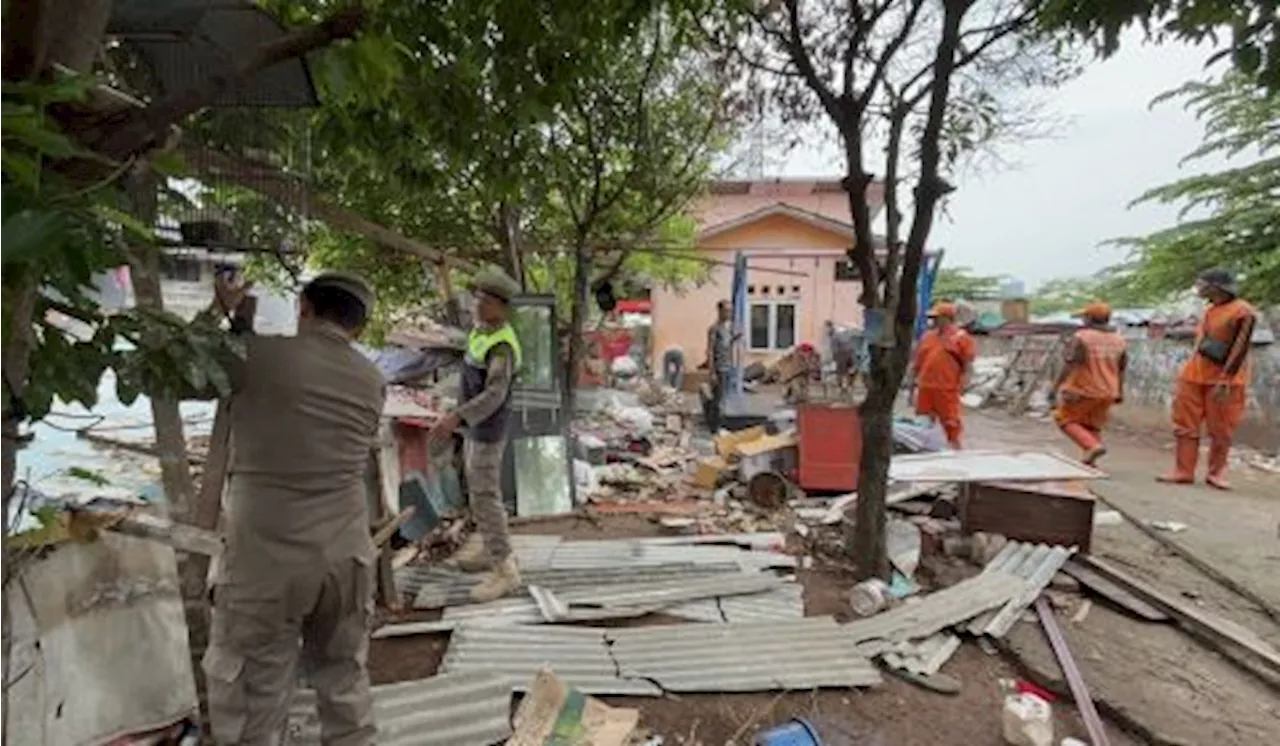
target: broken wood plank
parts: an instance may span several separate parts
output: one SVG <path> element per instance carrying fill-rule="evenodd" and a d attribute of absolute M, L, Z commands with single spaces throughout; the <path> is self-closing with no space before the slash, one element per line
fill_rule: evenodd
<path fill-rule="evenodd" d="M 107 524 L 106 528 L 127 535 L 155 540 L 169 545 L 178 550 L 205 557 L 215 557 L 221 553 L 223 546 L 221 538 L 214 532 L 140 512 L 130 512 L 122 517 L 118 522 Z"/>
<path fill-rule="evenodd" d="M 373 534 L 372 541 L 376 547 L 382 547 L 402 525 L 412 517 L 417 509 L 413 506 L 409 506 L 403 510 L 391 520 L 387 522 Z"/>
<path fill-rule="evenodd" d="M 1080 556 L 1081 561 L 1089 567 L 1141 597 L 1174 618 L 1184 629 L 1218 647 L 1242 651 L 1273 674 L 1280 675 L 1280 653 L 1252 632 L 1231 621 L 1189 605 L 1149 584 L 1144 582 L 1101 560 L 1088 556 Z"/>
<path fill-rule="evenodd" d="M 1232 577 L 1205 560 L 1179 541 L 1172 538 L 1164 532 L 1155 528 L 1102 494 L 1095 493 L 1100 501 L 1121 514 L 1127 522 L 1149 537 L 1173 552 L 1210 578 L 1258 606 L 1261 610 L 1275 622 L 1280 623 L 1280 609 L 1255 590 Z"/>
<path fill-rule="evenodd" d="M 1044 630 L 1057 659 L 1065 675 L 1074 700 L 1085 724 L 1092 746 L 1110 746 L 1107 731 L 1100 717 L 1086 683 L 1072 655 L 1049 602 L 1043 595 L 1035 600 L 1035 607 Z"/>
<path fill-rule="evenodd" d="M 1074 579 L 1091 592 L 1121 610 L 1137 618 L 1151 622 L 1165 622 L 1170 621 L 1169 615 L 1112 581 L 1073 558 L 1063 567 L 1062 572 Z"/>

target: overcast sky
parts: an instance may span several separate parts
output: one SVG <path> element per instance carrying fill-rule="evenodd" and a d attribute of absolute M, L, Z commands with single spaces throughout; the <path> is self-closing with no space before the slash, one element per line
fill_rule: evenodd
<path fill-rule="evenodd" d="M 1111 60 L 1091 63 L 1082 76 L 1058 91 L 1051 105 L 1067 121 L 1055 138 L 1003 149 L 1000 154 L 1014 166 L 1002 171 L 964 176 L 950 202 L 949 217 L 937 224 L 929 243 L 946 250 L 946 266 L 965 265 L 985 274 L 1008 274 L 1024 280 L 1032 287 L 1052 278 L 1088 274 L 1125 258 L 1123 249 L 1102 245 L 1110 238 L 1146 233 L 1174 222 L 1176 210 L 1154 206 L 1128 207 L 1129 202 L 1148 188 L 1215 165 L 1210 160 L 1180 168 L 1179 161 L 1199 144 L 1203 129 L 1176 101 L 1149 108 L 1150 99 L 1193 78 L 1203 78 L 1208 51 L 1179 45 L 1149 46 L 1131 42 Z M 811 148 L 790 153 L 784 162 L 769 163 L 787 175 L 839 175 L 839 160 L 834 148 Z"/>

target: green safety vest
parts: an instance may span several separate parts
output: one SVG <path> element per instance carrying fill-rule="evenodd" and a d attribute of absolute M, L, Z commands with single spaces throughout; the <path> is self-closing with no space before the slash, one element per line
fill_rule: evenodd
<path fill-rule="evenodd" d="M 496 345 L 503 343 L 509 344 L 514 354 L 514 367 L 513 372 L 518 371 L 522 363 L 522 349 L 514 329 L 509 322 L 490 332 L 483 332 L 478 328 L 473 328 L 469 334 L 467 346 L 467 357 L 469 363 L 478 367 L 485 367 L 488 353 Z"/>

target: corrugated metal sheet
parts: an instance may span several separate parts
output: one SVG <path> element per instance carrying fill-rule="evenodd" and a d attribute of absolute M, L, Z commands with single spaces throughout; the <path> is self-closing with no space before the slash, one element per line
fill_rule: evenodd
<path fill-rule="evenodd" d="M 484 746 L 502 741 L 512 734 L 510 725 L 512 682 L 503 676 L 481 672 L 444 675 L 427 679 L 372 687 L 379 746 Z M 296 692 L 290 711 L 285 742 L 287 746 L 317 746 L 321 743 L 320 725 L 316 711 L 314 690 Z"/>
<path fill-rule="evenodd" d="M 919 641 L 896 646 L 894 650 L 883 654 L 882 658 L 887 665 L 921 675 L 935 675 L 959 648 L 962 641 L 955 635 L 948 633 L 939 633 Z"/>
<path fill-rule="evenodd" d="M 1017 542 L 1009 542 L 984 568 L 984 573 L 1004 573 L 1011 574 L 1024 580 L 1026 586 L 999 609 L 980 615 L 966 627 L 971 634 L 984 634 L 999 638 L 1008 632 L 1024 611 L 1031 605 L 1074 552 L 1074 548 Z"/>
<path fill-rule="evenodd" d="M 671 692 L 740 692 L 878 685 L 881 677 L 871 661 L 856 652 L 853 638 L 829 616 L 791 621 L 754 624 L 706 624 L 608 630 L 612 654 L 622 674 L 650 680 Z"/>
<path fill-rule="evenodd" d="M 947 627 L 958 624 L 1005 603 L 1026 587 L 1026 581 L 1010 574 L 997 571 L 976 576 L 874 616 L 851 623 L 847 627 L 858 643 L 859 650 L 868 655 L 877 655 L 893 649 L 896 645 L 929 636 Z"/>
<path fill-rule="evenodd" d="M 742 572 L 742 567 L 736 562 L 703 563 L 677 562 L 649 566 L 527 570 L 522 568 L 522 578 L 528 585 L 536 585 L 558 593 L 571 588 L 652 582 L 664 580 L 689 579 Z M 413 607 L 421 609 L 434 609 L 469 603 L 469 590 L 479 582 L 479 576 L 466 574 L 437 565 L 405 567 L 397 575 L 398 587 L 413 599 Z"/>
<path fill-rule="evenodd" d="M 894 456 L 890 464 L 889 477 L 895 481 L 933 482 L 950 482 L 1096 479 L 1105 477 L 1104 473 L 1058 454 L 1032 451 L 949 451 L 939 453 L 899 456 Z"/>
<path fill-rule="evenodd" d="M 501 674 L 521 686 L 546 665 L 568 683 L 589 694 L 658 695 L 662 691 L 654 682 L 673 692 L 733 692 L 876 685 L 881 679 L 873 664 L 855 650 L 855 638 L 829 617 L 762 624 L 710 624 L 598 630 L 540 625 L 483 627 L 468 625 L 456 629 L 441 668 L 451 673 L 483 671 Z"/>
<path fill-rule="evenodd" d="M 779 588 L 763 593 L 686 602 L 675 606 L 664 608 L 662 613 L 696 621 L 707 622 L 751 623 L 804 618 L 803 587 L 797 583 L 787 583 Z"/>
<path fill-rule="evenodd" d="M 702 534 L 662 537 L 648 537 L 637 540 L 641 542 L 660 545 L 696 545 L 700 546 L 715 545 L 734 545 L 762 551 L 767 551 L 776 547 L 782 547 L 785 543 L 785 535 L 780 532 L 753 532 L 751 533 L 719 534 Z"/>
<path fill-rule="evenodd" d="M 744 570 L 795 567 L 800 563 L 797 557 L 774 552 L 745 550 L 733 545 L 713 544 L 664 544 L 640 539 L 566 541 L 556 547 L 551 558 L 551 568 L 558 569 L 613 567 L 632 567 L 658 565 L 673 563 L 715 564 L 736 561 Z"/>
<path fill-rule="evenodd" d="M 371 635 L 371 639 L 380 639 L 413 635 L 446 632 L 450 631 L 459 624 L 453 620 L 439 620 L 435 621 L 411 622 L 385 625 L 373 631 Z"/>
<path fill-rule="evenodd" d="M 786 585 L 787 581 L 772 575 L 761 573 L 738 573 L 676 581 L 571 589 L 557 592 L 554 597 L 567 607 L 567 620 L 609 619 L 640 616 L 651 611 L 672 607 L 691 599 L 714 599 L 718 596 L 732 596 L 746 594 L 760 594 Z M 444 620 L 473 622 L 478 625 L 533 624 L 549 621 L 534 598 L 510 598 L 484 604 L 470 604 L 447 607 L 443 615 Z M 717 614 L 716 621 L 724 620 Z"/>
<path fill-rule="evenodd" d="M 486 627 L 466 625 L 455 629 L 440 669 L 449 674 L 483 672 L 503 675 L 516 684 L 517 691 L 522 691 L 542 667 L 549 667 L 566 683 L 588 694 L 606 694 L 656 696 L 662 691 L 648 681 L 620 678 L 605 641 L 605 630 L 544 625 L 515 625 Z"/>

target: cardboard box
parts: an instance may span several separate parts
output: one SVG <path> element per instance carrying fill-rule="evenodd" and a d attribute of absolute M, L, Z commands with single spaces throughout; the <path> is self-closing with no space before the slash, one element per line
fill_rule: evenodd
<path fill-rule="evenodd" d="M 694 475 L 694 481 L 697 486 L 707 489 L 715 489 L 722 475 L 730 468 L 728 462 L 716 455 L 699 460 Z"/>
<path fill-rule="evenodd" d="M 724 433 L 715 437 L 715 445 L 717 454 L 722 457 L 727 458 L 737 455 L 737 449 L 739 445 L 765 437 L 767 432 L 764 426 L 755 426 L 743 430 Z"/>

